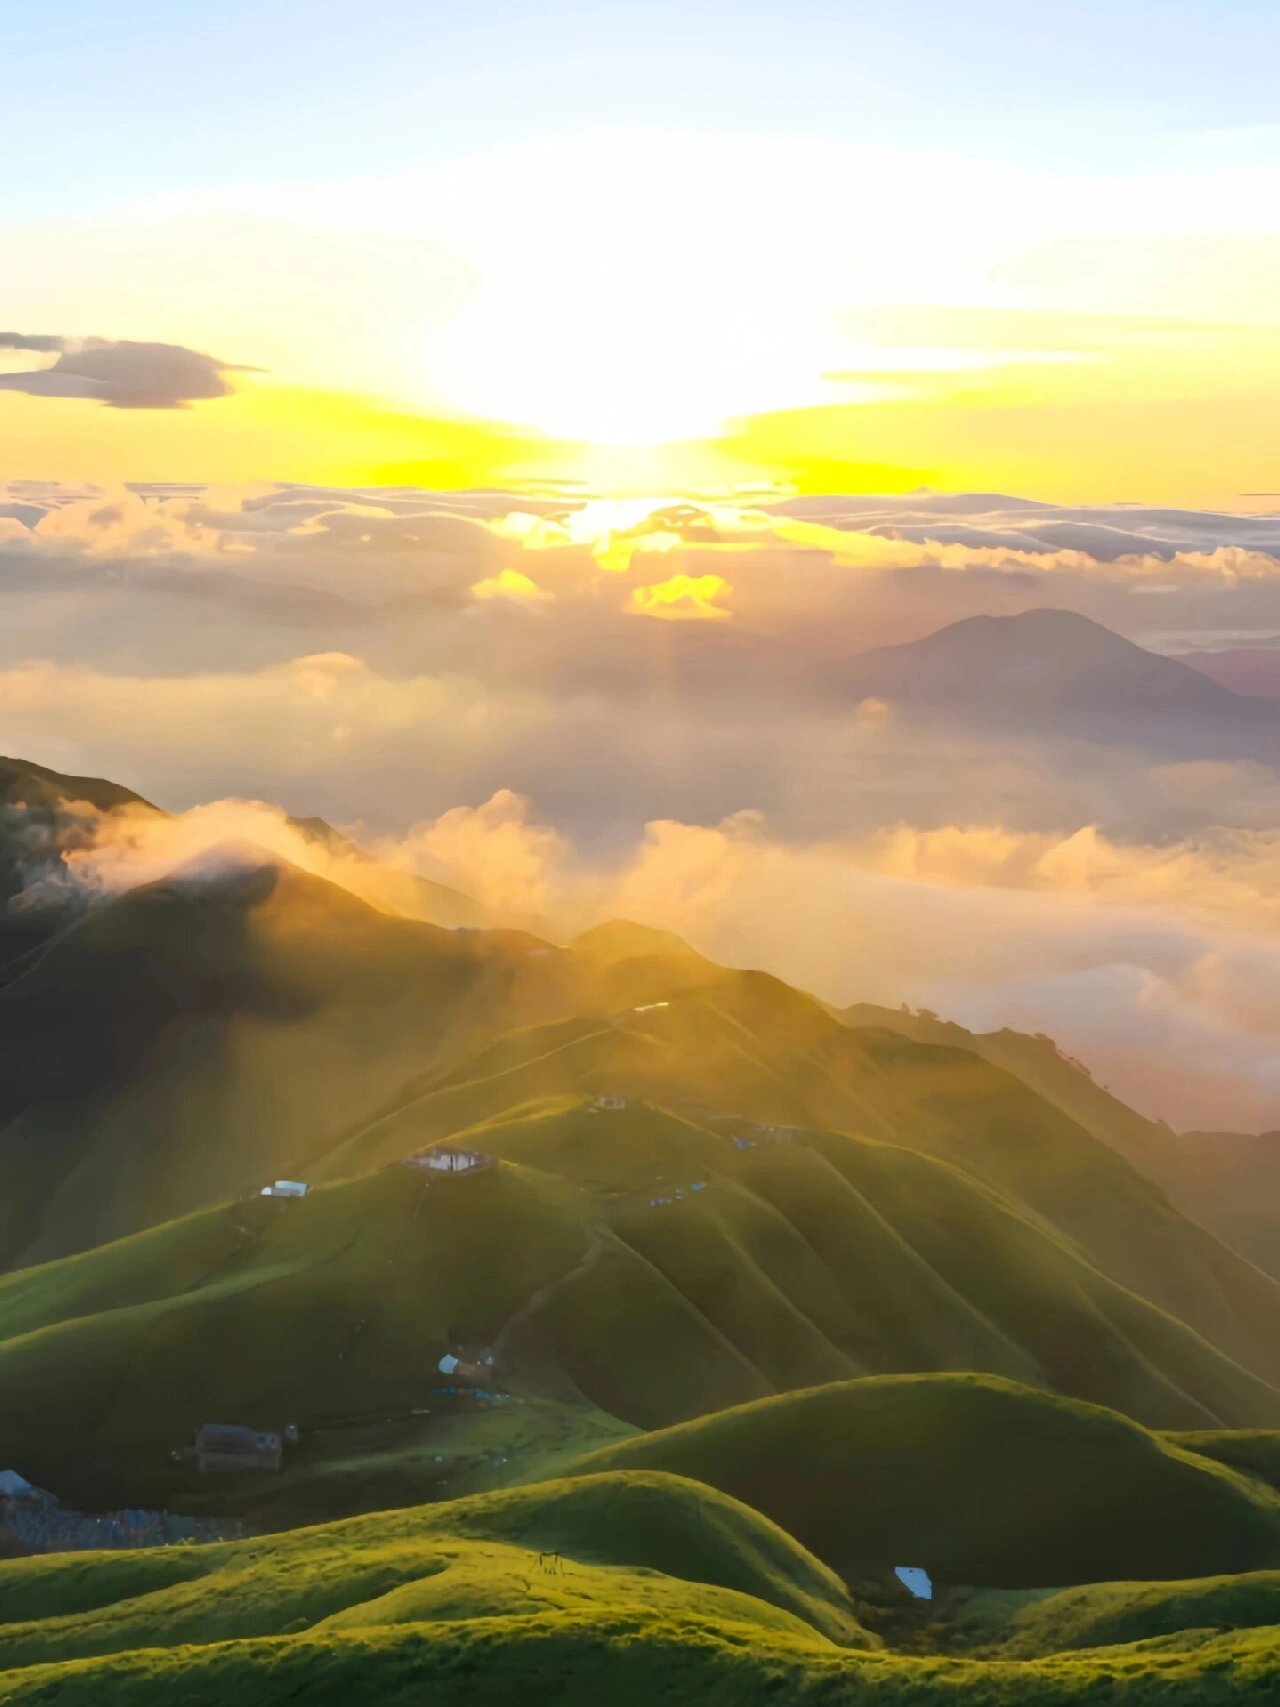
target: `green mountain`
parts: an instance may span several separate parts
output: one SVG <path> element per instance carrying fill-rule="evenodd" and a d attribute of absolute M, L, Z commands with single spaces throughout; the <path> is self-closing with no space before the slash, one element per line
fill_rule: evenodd
<path fill-rule="evenodd" d="M 971 1051 L 1009 1072 L 1088 1131 L 1124 1156 L 1166 1192 L 1177 1207 L 1276 1279 L 1280 1277 L 1280 1133 L 1176 1133 L 1162 1123 L 1148 1120 L 1096 1082 L 1083 1064 L 1064 1055 L 1050 1038 L 1007 1029 L 977 1034 L 934 1015 L 858 1003 L 841 1016 L 855 1026 L 887 1027 L 918 1042 L 942 1044 Z"/>
<path fill-rule="evenodd" d="M 251 846 L 217 848 L 160 882 L 22 922 L 34 850 L 54 877 L 78 797 L 94 812 L 155 810 L 123 789 L 6 762 L 0 769 L 0 938 L 0 1460 L 83 1511 L 157 1505 L 268 1531 L 210 1547 L 20 1559 L 0 1565 L 0 1704 L 335 1701 L 761 1702 L 1263 1704 L 1280 1688 L 1280 1284 L 1240 1253 L 1266 1251 L 1266 1215 L 1242 1221 L 1254 1150 L 1216 1196 L 1170 1162 L 1174 1136 L 1125 1108 L 1043 1039 L 972 1035 L 924 1015 L 832 1011 L 767 974 L 719 967 L 670 934 L 611 920 L 565 945 L 480 927 L 464 896 L 406 889 L 380 909 Z M 206 1421 L 288 1431 L 282 1470 L 202 1475 L 182 1453 Z M 933 1574 L 936 1602 L 914 1604 L 892 1573 L 906 1563 Z M 318 819 L 295 827 L 350 862 L 364 857 Z M 458 1174 L 432 1168 L 442 1149 L 479 1158 Z M 306 1182 L 304 1197 L 260 1195 L 278 1177 Z"/>
<path fill-rule="evenodd" d="M 850 1028 L 827 1014 L 817 1002 L 762 974 L 701 970 L 706 963 L 643 958 L 611 967 L 606 999 L 639 1004 L 621 1013 L 564 1021 L 502 1038 L 464 1066 L 411 1081 L 377 1116 L 316 1161 L 317 1177 L 330 1179 L 386 1163 L 421 1145 L 549 1096 L 613 1094 L 648 1103 L 731 1134 L 734 1112 L 750 1110 L 755 1123 L 860 1134 L 952 1164 L 1073 1244 L 1090 1265 L 1188 1325 L 1272 1386 L 1280 1385 L 1280 1288 L 1172 1207 L 1165 1196 L 1110 1148 L 1010 1075 L 966 1051 L 910 1043 L 886 1031 Z M 751 1131 L 753 1121 L 741 1116 L 735 1130 L 759 1149 L 772 1148 L 778 1135 Z"/>
<path fill-rule="evenodd" d="M 169 1470 L 169 1454 L 218 1416 L 300 1427 L 311 1442 L 303 1456 L 323 1478 L 322 1430 L 331 1420 L 375 1414 L 390 1422 L 440 1410 L 438 1361 L 461 1339 L 492 1348 L 493 1379 L 517 1407 L 550 1401 L 650 1429 L 796 1388 L 872 1374 L 975 1369 L 1105 1403 L 1158 1427 L 1237 1428 L 1280 1423 L 1280 1395 L 1189 1328 L 1101 1272 L 1067 1236 L 953 1165 L 897 1145 L 822 1131 L 740 1149 L 741 1134 L 652 1107 L 601 1108 L 593 1101 L 548 1097 L 506 1117 L 454 1129 L 457 1140 L 496 1159 L 475 1175 L 434 1181 L 420 1168 L 386 1165 L 314 1190 L 303 1200 L 239 1199 L 82 1254 L 0 1277 L 0 1459 L 81 1504 L 190 1503 L 201 1482 Z M 437 1480 L 430 1473 L 407 1492 L 425 1498 Z"/>
<path fill-rule="evenodd" d="M 0 1409 L 0 1460 L 34 1468 L 55 1487 L 129 1499 L 201 1422 L 222 1414 L 303 1425 L 380 1406 L 399 1416 L 428 1401 L 453 1334 L 496 1347 L 500 1377 L 513 1392 L 652 1429 L 787 1390 L 868 1375 L 975 1369 L 1114 1407 L 1154 1427 L 1267 1428 L 1280 1423 L 1280 1288 L 1183 1216 L 1127 1161 L 1035 1090 L 973 1052 L 844 1022 L 811 998 L 762 973 L 726 971 L 664 934 L 613 923 L 562 949 L 516 933 L 445 930 L 381 913 L 330 884 L 245 848 L 231 848 L 88 912 L 0 988 L 0 1245 L 15 1271 L 0 1283 L 0 1386 L 18 1397 Z M 436 1188 L 404 1158 L 443 1140 L 482 1150 L 499 1165 Z M 281 1175 L 326 1188 L 285 1207 L 255 1194 Z"/>
<path fill-rule="evenodd" d="M 41 905 L 16 907 L 12 903 L 26 890 L 56 876 L 63 868 L 63 854 L 91 837 L 91 820 L 99 814 L 129 809 L 144 812 L 159 811 L 133 791 L 104 779 L 66 775 L 28 761 L 0 756 L 0 978 L 7 967 L 47 942 L 75 908 L 76 899 L 55 889 L 43 895 Z"/>
<path fill-rule="evenodd" d="M 0 1261 L 29 1262 L 101 1242 L 275 1178 L 326 1130 L 358 1116 L 408 1071 L 468 1047 L 511 1022 L 560 1004 L 556 951 L 514 934 L 471 935 L 383 914 L 333 885 L 246 848 L 226 848 L 165 881 L 128 892 L 82 916 L 0 989 L 0 1164 L 8 1185 L 0 1209 Z"/>

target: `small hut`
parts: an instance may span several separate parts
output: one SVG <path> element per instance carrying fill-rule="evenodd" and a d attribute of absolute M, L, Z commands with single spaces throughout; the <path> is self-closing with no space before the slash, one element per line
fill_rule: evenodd
<path fill-rule="evenodd" d="M 281 1468 L 282 1440 L 278 1432 L 259 1431 L 249 1426 L 208 1423 L 201 1427 L 196 1437 L 195 1454 L 197 1468 L 202 1472 L 261 1470 L 277 1471 Z"/>

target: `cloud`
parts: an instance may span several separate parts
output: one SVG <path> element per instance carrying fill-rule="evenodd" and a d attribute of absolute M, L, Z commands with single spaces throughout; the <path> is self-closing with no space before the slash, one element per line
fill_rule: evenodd
<path fill-rule="evenodd" d="M 0 388 L 43 397 L 89 399 L 119 409 L 180 409 L 192 402 L 228 396 L 233 388 L 225 375 L 251 370 L 178 345 L 157 342 L 90 340 L 77 342 L 50 335 L 26 336 L 10 332 L 0 336 L 0 348 L 57 353 L 54 363 L 43 368 L 0 374 Z"/>
<path fill-rule="evenodd" d="M 506 568 L 496 575 L 485 578 L 472 584 L 471 591 L 475 598 L 481 600 L 500 598 L 522 602 L 543 602 L 553 597 L 522 571 Z"/>
<path fill-rule="evenodd" d="M 537 822 L 531 801 L 504 788 L 477 807 L 458 806 L 409 830 L 406 835 L 374 842 L 370 850 L 392 869 L 409 871 L 462 890 L 478 899 L 494 917 L 518 925 L 541 922 L 562 900 L 572 854 L 570 844 L 551 826 Z"/>
<path fill-rule="evenodd" d="M 280 807 L 253 800 L 223 799 L 170 816 L 133 804 L 105 812 L 86 802 L 63 802 L 55 813 L 10 805 L 0 810 L 7 839 L 19 849 L 29 881 L 14 903 L 19 911 L 55 905 L 88 905 L 180 872 L 208 876 L 230 864 L 241 866 L 273 856 L 346 889 L 378 909 L 413 917 L 425 916 L 426 900 L 405 873 L 371 859 L 341 834 L 323 839 L 287 817 Z"/>
<path fill-rule="evenodd" d="M 634 609 L 644 614 L 672 618 L 725 618 L 730 614 L 725 605 L 714 602 L 731 591 L 724 578 L 710 573 L 694 576 L 681 573 L 672 576 L 664 582 L 633 588 L 631 602 Z"/>
<path fill-rule="evenodd" d="M 68 347 L 68 340 L 58 335 L 50 334 L 23 334 L 11 331 L 0 332 L 0 349 L 5 349 L 36 353 L 60 353 Z"/>

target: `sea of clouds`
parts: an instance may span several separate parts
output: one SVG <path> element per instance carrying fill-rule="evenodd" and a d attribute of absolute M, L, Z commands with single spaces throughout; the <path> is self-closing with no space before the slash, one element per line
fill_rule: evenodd
<path fill-rule="evenodd" d="M 0 488 L 0 748 L 41 763 L 125 782 L 171 814 L 81 819 L 65 850 L 71 879 L 96 894 L 148 880 L 228 840 L 256 842 L 387 907 L 412 905 L 386 874 L 420 873 L 474 894 L 494 915 L 563 934 L 615 912 L 678 930 L 719 959 L 768 967 L 832 1000 L 924 1004 L 964 1023 L 1048 1031 L 1120 1093 L 1178 1126 L 1280 1125 L 1280 761 L 1190 759 L 1146 744 L 1140 723 L 1121 742 L 908 718 L 894 705 L 849 695 L 844 661 L 972 615 L 1068 608 L 1165 654 L 1280 646 L 1280 515 L 1036 504 L 995 495 L 606 501 L 575 493 L 156 487 L 101 491 L 22 483 Z M 285 816 L 322 814 L 378 857 L 375 866 L 307 840 Z"/>

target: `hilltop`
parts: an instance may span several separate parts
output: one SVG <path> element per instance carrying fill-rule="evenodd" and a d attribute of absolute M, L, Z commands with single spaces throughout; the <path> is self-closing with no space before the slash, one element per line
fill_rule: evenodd
<path fill-rule="evenodd" d="M 1175 1447 L 1113 1413 L 988 1377 L 940 1375 L 838 1383 L 753 1403 L 597 1450 L 574 1467 L 578 1474 L 656 1468 L 706 1483 L 768 1514 L 849 1580 L 883 1574 L 902 1558 L 920 1562 L 939 1581 L 1009 1587 L 1245 1571 L 1280 1564 L 1280 1501 L 1271 1489 Z"/>
<path fill-rule="evenodd" d="M 892 1651 L 863 1619 L 885 1609 L 862 1601 L 829 1567 L 759 1512 L 687 1479 L 629 1469 L 243 1542 L 138 1553 L 22 1560 L 0 1565 L 0 1702 L 124 1702 L 140 1707 L 171 1700 L 221 1707 L 229 1698 L 262 1705 L 292 1696 L 359 1703 L 421 1701 L 505 1703 L 522 1694 L 576 1704 L 684 1699 L 740 1705 L 784 1698 L 862 1707 L 869 1702 L 1028 1702 L 1060 1707 L 1100 1693 L 1125 1707 L 1197 1707 L 1264 1701 L 1277 1677 L 1280 1650 L 1264 1620 L 1274 1608 L 1269 1576 L 1174 1584 L 1162 1591 L 1115 1583 L 1061 1596 L 1061 1642 L 1053 1643 L 1054 1599 L 986 1595 L 959 1610 L 980 1625 L 989 1657 L 981 1660 Z M 1127 1639 L 1147 1629 L 1164 1633 L 1155 1643 L 1078 1651 L 1090 1637 Z M 1185 1622 L 1209 1613 L 1227 1628 L 1208 1633 Z"/>

